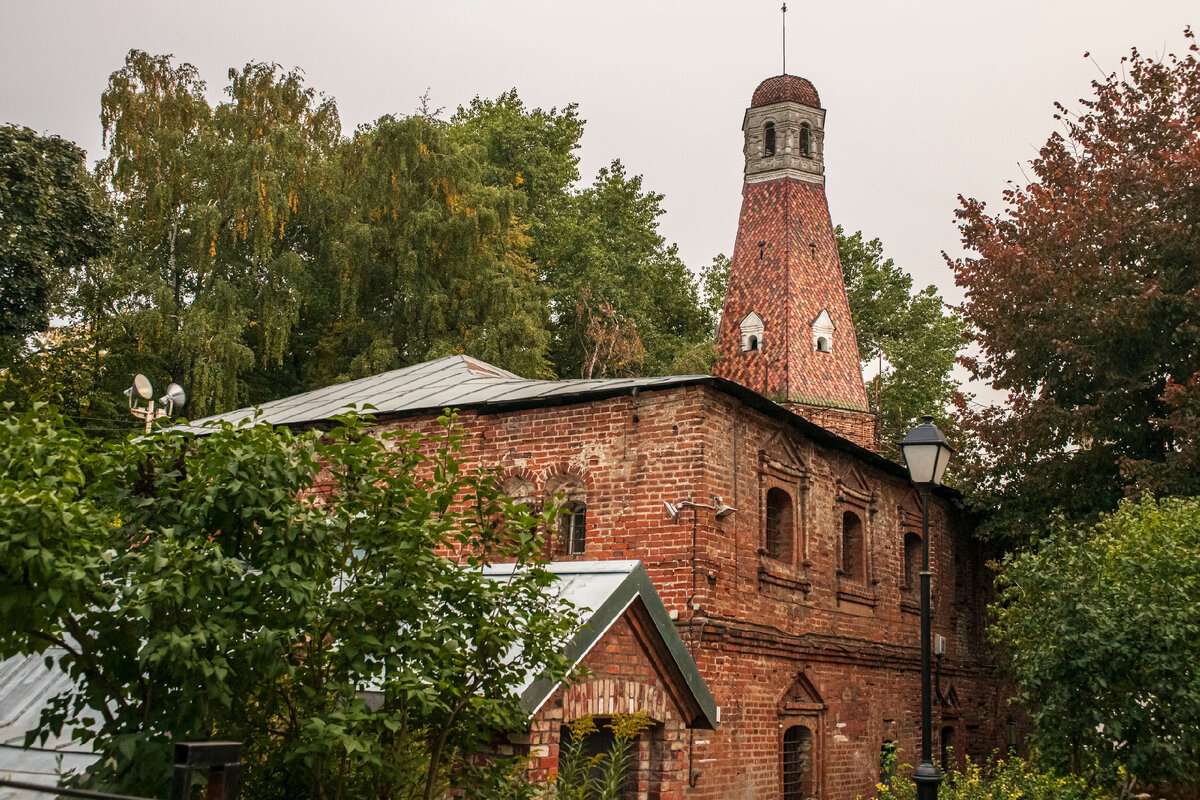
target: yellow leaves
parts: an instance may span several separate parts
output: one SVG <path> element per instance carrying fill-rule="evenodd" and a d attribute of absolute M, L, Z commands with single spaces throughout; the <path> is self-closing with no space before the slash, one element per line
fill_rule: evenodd
<path fill-rule="evenodd" d="M 517 171 L 514 181 L 514 186 L 521 186 L 524 182 L 523 174 L 519 171 Z"/>
<path fill-rule="evenodd" d="M 215 258 L 216 254 L 216 236 L 213 236 L 210 245 L 209 253 L 211 258 Z"/>
<path fill-rule="evenodd" d="M 424 142 L 418 144 L 419 152 L 423 155 L 429 155 L 430 151 Z"/>
<path fill-rule="evenodd" d="M 293 187 L 293 189 L 289 189 L 288 196 L 288 206 L 293 213 L 297 213 L 298 207 L 298 194 Z"/>

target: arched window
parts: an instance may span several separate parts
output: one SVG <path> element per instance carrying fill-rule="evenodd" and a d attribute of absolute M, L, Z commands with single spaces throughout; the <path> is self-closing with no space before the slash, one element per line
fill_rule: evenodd
<path fill-rule="evenodd" d="M 955 745 L 955 732 L 953 726 L 944 726 L 941 731 L 941 766 L 943 773 L 948 772 L 954 763 L 953 753 L 953 749 Z"/>
<path fill-rule="evenodd" d="M 547 502 L 560 503 L 558 519 L 558 539 L 556 543 L 558 552 L 567 555 L 577 555 L 585 553 L 586 543 L 587 515 L 587 499 L 586 486 L 578 475 L 561 474 L 554 476 L 547 481 L 546 490 Z"/>
<path fill-rule="evenodd" d="M 767 122 L 764 127 L 764 157 L 774 155 L 776 151 L 776 136 L 775 127 L 773 122 Z"/>
<path fill-rule="evenodd" d="M 791 496 L 781 488 L 770 488 L 766 495 L 765 524 L 765 544 L 768 555 L 779 560 L 790 561 L 792 557 L 794 536 L 794 506 Z"/>
<path fill-rule="evenodd" d="M 536 501 L 536 492 L 533 484 L 529 480 L 514 474 L 503 481 L 500 488 L 502 493 L 510 497 L 517 503 L 527 505 L 530 513 L 535 515 L 540 512 L 539 505 Z"/>
<path fill-rule="evenodd" d="M 922 544 L 920 535 L 913 532 L 907 532 L 904 537 L 903 588 L 910 593 L 914 593 L 918 590 L 919 577 L 922 561 Z"/>
<path fill-rule="evenodd" d="M 747 339 L 747 351 L 757 351 L 759 348 L 759 341 L 757 335 L 749 335 Z"/>
<path fill-rule="evenodd" d="M 845 580 L 857 583 L 865 583 L 865 559 L 862 523 L 858 515 L 851 511 L 847 511 L 843 513 L 842 530 L 842 576 Z"/>
<path fill-rule="evenodd" d="M 806 726 L 798 725 L 787 728 L 783 737 L 783 800 L 805 800 L 813 795 L 812 733 Z"/>
<path fill-rule="evenodd" d="M 811 130 L 808 123 L 802 123 L 800 127 L 799 138 L 799 150 L 802 155 L 806 157 L 811 157 Z"/>
<path fill-rule="evenodd" d="M 817 336 L 816 349 L 820 352 L 828 353 L 831 352 L 831 344 L 829 339 L 824 336 Z"/>
<path fill-rule="evenodd" d="M 559 516 L 559 532 L 564 552 L 568 555 L 577 555 L 585 553 L 586 541 L 586 505 L 582 502 L 569 502 L 564 507 Z"/>

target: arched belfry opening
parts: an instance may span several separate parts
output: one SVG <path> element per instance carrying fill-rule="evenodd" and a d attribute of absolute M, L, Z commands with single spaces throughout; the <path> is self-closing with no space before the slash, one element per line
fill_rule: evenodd
<path fill-rule="evenodd" d="M 776 149 L 776 132 L 774 122 L 769 121 L 764 124 L 764 138 L 763 155 L 766 157 L 775 155 Z"/>

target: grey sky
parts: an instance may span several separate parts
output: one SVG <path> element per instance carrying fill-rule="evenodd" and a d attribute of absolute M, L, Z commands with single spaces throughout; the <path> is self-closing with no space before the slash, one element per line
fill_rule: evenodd
<path fill-rule="evenodd" d="M 744 2 L 564 2 L 351 2 L 68 2 L 0 2 L 0 119 L 75 139 L 93 158 L 100 154 L 99 95 L 130 47 L 170 54 L 197 65 L 215 100 L 226 83 L 226 70 L 252 59 L 303 67 L 310 85 L 337 99 L 345 131 L 387 113 L 411 113 L 428 86 L 434 105 L 452 109 L 477 94 L 490 97 L 514 86 L 528 104 L 548 107 L 577 101 L 587 124 L 581 156 L 585 180 L 617 156 L 652 189 L 666 195 L 662 231 L 694 269 L 733 246 L 740 200 L 742 114 L 758 81 L 780 72 L 779 0 Z M 806 2 L 793 0 L 788 13 L 788 70 L 813 80 L 828 111 L 826 131 L 827 188 L 834 222 L 882 238 L 888 253 L 922 283 L 936 283 L 952 301 L 960 296 L 939 252 L 958 248 L 953 216 L 958 192 L 995 201 L 1054 128 L 1052 103 L 1087 96 L 1101 69 L 1081 55 L 1087 50 L 1103 70 L 1117 69 L 1131 45 L 1156 55 L 1184 49 L 1183 27 L 1200 17 L 1195 0 L 1052 2 Z"/>

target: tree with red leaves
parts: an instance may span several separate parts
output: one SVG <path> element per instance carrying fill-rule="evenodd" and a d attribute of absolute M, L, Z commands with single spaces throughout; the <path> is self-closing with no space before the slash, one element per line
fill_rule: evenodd
<path fill-rule="evenodd" d="M 981 201 L 961 198 L 956 214 L 968 257 L 950 261 L 966 297 L 962 311 L 976 338 L 980 354 L 965 361 L 974 376 L 1009 394 L 1007 407 L 959 407 L 964 428 L 978 442 L 965 466 L 972 505 L 992 512 L 985 531 L 1020 538 L 1040 527 L 1052 509 L 1075 521 L 1115 508 L 1121 497 L 1145 494 L 1200 494 L 1200 209 L 1200 67 L 1194 33 L 1186 29 L 1187 55 L 1151 59 L 1134 50 L 1122 62 L 1122 70 L 1093 83 L 1095 97 L 1082 100 L 1078 115 L 1056 103 L 1064 131 L 1051 136 L 1032 163 L 1033 181 L 1004 193 L 1005 212 L 992 216 Z"/>

